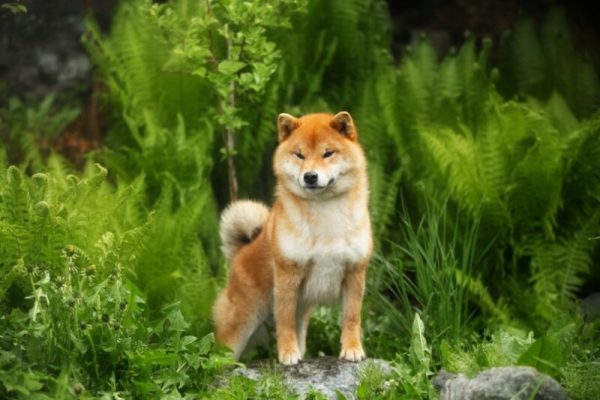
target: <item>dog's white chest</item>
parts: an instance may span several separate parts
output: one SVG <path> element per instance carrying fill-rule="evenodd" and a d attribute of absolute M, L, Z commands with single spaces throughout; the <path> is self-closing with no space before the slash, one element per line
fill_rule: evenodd
<path fill-rule="evenodd" d="M 327 303 L 334 301 L 339 298 L 342 284 L 346 268 L 350 265 L 337 257 L 335 257 L 340 255 L 324 253 L 318 256 L 313 256 L 306 267 L 308 270 L 300 289 L 300 302 L 311 305 Z"/>
<path fill-rule="evenodd" d="M 292 232 L 284 230 L 280 231 L 278 243 L 283 254 L 301 267 L 306 269 L 306 274 L 300 288 L 300 301 L 311 305 L 331 302 L 339 298 L 343 279 L 346 269 L 354 267 L 368 257 L 371 246 L 371 238 L 370 225 L 366 208 L 347 209 L 345 213 L 340 211 L 339 205 L 331 204 L 315 210 L 310 219 L 304 219 L 300 216 L 294 221 L 296 229 Z"/>

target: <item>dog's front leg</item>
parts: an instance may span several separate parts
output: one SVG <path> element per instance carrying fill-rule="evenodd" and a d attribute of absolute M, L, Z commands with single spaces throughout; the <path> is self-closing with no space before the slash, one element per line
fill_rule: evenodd
<path fill-rule="evenodd" d="M 361 339 L 361 310 L 363 297 L 365 286 L 365 279 L 367 262 L 354 267 L 350 267 L 345 274 L 343 284 L 343 314 L 340 358 L 351 361 L 359 361 L 365 358 L 365 353 L 362 346 Z"/>
<path fill-rule="evenodd" d="M 293 365 L 298 363 L 302 356 L 298 344 L 298 339 L 296 329 L 296 316 L 297 310 L 298 290 L 302 277 L 302 272 L 299 267 L 291 263 L 277 263 L 275 269 L 274 296 L 274 311 L 276 326 L 276 330 L 279 361 L 285 365 Z"/>

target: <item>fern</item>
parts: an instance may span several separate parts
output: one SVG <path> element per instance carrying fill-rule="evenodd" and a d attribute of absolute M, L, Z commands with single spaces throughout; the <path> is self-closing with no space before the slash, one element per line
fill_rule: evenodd
<path fill-rule="evenodd" d="M 511 67 L 515 69 L 513 73 L 518 87 L 525 92 L 540 96 L 544 94 L 541 90 L 546 66 L 543 54 L 543 50 L 536 32 L 534 24 L 531 20 L 522 20 L 517 23 L 511 45 L 513 54 L 511 54 Z M 505 61 L 508 61 L 508 56 Z"/>
<path fill-rule="evenodd" d="M 406 55 L 397 70 L 381 58 L 378 71 L 384 84 L 379 85 L 376 79 L 366 80 L 363 89 L 365 101 L 359 103 L 367 132 L 363 134 L 368 155 L 371 148 L 378 156 L 370 156 L 371 164 L 374 203 L 380 209 L 384 195 L 378 193 L 391 178 L 381 171 L 401 171 L 408 196 L 430 196 L 437 189 L 450 194 L 451 202 L 469 211 L 468 219 L 482 219 L 481 237 L 495 242 L 489 258 L 478 266 L 477 277 L 466 277 L 463 282 L 473 278 L 472 290 L 477 286 L 492 296 L 512 290 L 495 282 L 493 277 L 517 268 L 534 282 L 542 276 L 536 271 L 551 268 L 530 254 L 543 254 L 546 248 L 565 248 L 565 239 L 574 237 L 597 204 L 597 122 L 595 117 L 581 124 L 571 111 L 571 102 L 546 83 L 548 74 L 539 58 L 547 56 L 542 49 L 519 59 L 522 65 L 513 64 L 521 76 L 531 80 L 522 82 L 523 91 L 531 95 L 524 101 L 507 101 L 494 88 L 498 73 L 488 63 L 491 42 L 484 40 L 481 50 L 477 51 L 473 37 L 467 37 L 466 44 L 440 62 L 427 41 L 422 39 Z M 562 280 L 571 284 L 540 284 L 547 289 L 536 292 L 541 304 L 555 304 L 551 297 L 561 297 L 560 307 L 565 307 L 582 284 L 586 268 L 565 268 L 563 278 L 548 278 L 552 281 Z M 537 45 L 539 39 L 532 24 L 524 21 L 515 34 L 522 49 Z M 494 314 L 506 322 L 512 317 L 509 307 Z M 501 64 L 500 77 L 507 71 L 507 65 Z M 394 157 L 388 157 L 390 147 L 398 154 Z M 590 265 L 592 260 L 582 258 L 582 265 Z M 595 246 L 590 242 L 587 253 Z"/>
<path fill-rule="evenodd" d="M 511 314 L 508 308 L 502 299 L 495 301 L 485 285 L 481 280 L 467 274 L 455 268 L 453 271 L 456 280 L 459 285 L 468 291 L 476 303 L 480 306 L 482 310 L 490 314 L 495 323 L 507 324 L 511 319 Z"/>
<path fill-rule="evenodd" d="M 4 191 L 2 204 L 4 209 L 5 217 L 7 222 L 18 225 L 25 225 L 29 222 L 30 216 L 31 201 L 29 196 L 29 192 L 27 191 L 22 173 L 18 168 L 12 166 L 8 168 L 6 173 L 7 177 L 6 181 L 7 185 Z"/>
<path fill-rule="evenodd" d="M 62 253 L 69 244 L 84 247 L 89 244 L 95 228 L 102 231 L 106 226 L 104 220 L 100 218 L 96 221 L 88 220 L 86 226 L 72 222 L 82 217 L 85 208 L 89 207 L 90 215 L 92 210 L 95 216 L 101 217 L 104 210 L 109 212 L 110 206 L 97 207 L 93 200 L 82 204 L 79 198 L 66 196 L 66 192 L 56 189 L 57 185 L 53 177 L 45 174 L 38 174 L 32 179 L 25 177 L 17 167 L 9 167 L 7 183 L 0 191 L 1 204 L 0 213 L 0 235 L 3 239 L 0 252 L 3 271 L 21 262 L 29 269 L 40 268 L 55 272 L 61 263 Z M 69 188 L 74 191 L 91 182 L 95 195 L 99 194 L 99 186 L 103 178 L 102 171 L 73 185 Z M 25 286 L 25 282 L 17 282 L 22 290 Z M 94 200 L 102 201 L 99 195 Z"/>
<path fill-rule="evenodd" d="M 561 223 L 566 224 L 577 221 L 577 216 L 580 212 L 595 208 L 598 204 L 598 196 L 600 192 L 600 172 L 597 166 L 600 155 L 600 114 L 596 113 L 593 117 L 579 125 L 569 135 L 566 139 L 565 182 L 563 189 L 563 205 L 561 215 Z"/>
<path fill-rule="evenodd" d="M 170 55 L 169 49 L 160 32 L 145 12 L 141 1 L 123 2 L 114 18 L 110 38 L 103 38 L 92 20 L 88 23 L 89 28 L 85 43 L 95 62 L 100 66 L 103 77 L 108 84 L 111 103 L 118 105 L 124 115 L 139 124 L 143 123 L 145 109 L 153 114 L 159 124 L 174 124 L 179 113 L 186 118 L 187 125 L 194 128 L 201 125 L 200 119 L 196 117 L 199 111 L 207 108 L 210 101 L 207 86 L 200 78 L 167 70 L 164 67 Z M 188 1 L 180 1 L 178 8 L 188 12 L 192 2 Z"/>
<path fill-rule="evenodd" d="M 0 263 L 4 278 L 1 285 L 3 294 L 13 285 L 26 293 L 28 282 L 24 281 L 23 268 L 46 270 L 53 274 L 60 274 L 66 252 L 76 253 L 76 264 L 80 269 L 95 264 L 100 274 L 106 274 L 115 269 L 131 275 L 149 293 L 153 305 L 158 309 L 177 293 L 175 281 L 181 280 L 187 283 L 181 287 L 182 293 L 188 293 L 184 298 L 184 308 L 194 315 L 194 319 L 206 320 L 212 294 L 211 271 L 207 256 L 198 240 L 200 222 L 207 208 L 212 214 L 209 192 L 198 191 L 193 202 L 179 205 L 177 213 L 173 211 L 175 201 L 182 202 L 173 190 L 166 190 L 157 205 L 155 213 L 150 214 L 146 207 L 145 188 L 141 183 L 114 191 L 104 183 L 108 171 L 100 166 L 90 166 L 81 180 L 65 173 L 55 164 L 56 173 L 39 173 L 28 179 L 17 167 L 10 167 L 7 172 L 6 184 L 0 191 Z M 199 290 L 202 296 L 190 296 L 190 285 Z M 132 201 L 128 208 L 123 206 L 125 199 L 137 200 Z M 163 264 L 165 260 L 170 260 L 168 268 Z"/>
<path fill-rule="evenodd" d="M 537 246 L 532 250 L 532 282 L 537 295 L 538 303 L 537 310 L 539 314 L 549 321 L 554 318 L 559 310 L 568 308 L 570 303 L 574 300 L 579 289 L 583 285 L 585 276 L 589 273 L 591 261 L 591 252 L 595 244 L 591 239 L 600 229 L 600 213 L 597 209 L 583 222 L 578 230 L 568 237 L 553 243 Z"/>
<path fill-rule="evenodd" d="M 151 201 L 155 200 L 160 190 L 160 175 L 166 170 L 187 186 L 204 179 L 210 174 L 213 137 L 212 127 L 207 122 L 207 113 L 203 118 L 201 112 L 210 113 L 211 96 L 207 84 L 198 77 L 174 72 L 164 67 L 171 54 L 158 27 L 153 22 L 140 1 L 124 2 L 116 14 L 110 37 L 102 37 L 97 27 L 90 21 L 86 44 L 109 88 L 107 101 L 114 105 L 119 112 L 114 117 L 113 131 L 108 140 L 114 150 L 107 152 L 106 160 L 109 166 L 114 168 L 121 179 L 130 183 L 141 171 L 145 174 Z M 183 13 L 189 13 L 198 7 L 189 1 L 179 1 L 176 9 Z"/>
<path fill-rule="evenodd" d="M 529 280 L 548 290 L 536 290 L 539 303 L 563 307 L 580 287 L 586 268 L 566 268 L 562 278 L 548 272 L 553 268 L 539 257 L 541 253 L 566 254 L 582 228 L 582 221 L 591 220 L 598 196 L 598 120 L 581 121 L 598 107 L 598 84 L 594 72 L 573 47 L 561 11 L 552 11 L 541 30 L 530 20 L 521 20 L 500 45 L 498 69 L 491 63 L 492 42 L 467 35 L 462 46 L 441 60 L 425 38 L 416 41 L 396 67 L 389 53 L 390 25 L 384 1 L 310 1 L 307 14 L 295 18 L 293 32 L 270 31 L 282 52 L 281 65 L 260 101 L 262 107 L 240 111 L 250 124 L 241 131 L 237 153 L 242 193 L 269 199 L 273 183 L 269 157 L 275 144 L 274 119 L 278 112 L 338 111 L 347 108 L 355 117 L 369 162 L 372 217 L 379 246 L 400 234 L 394 226 L 400 192 L 416 207 L 410 213 L 424 213 L 424 198 L 442 204 L 439 193 L 449 196 L 448 207 L 468 210 L 459 223 L 481 219 L 480 242 L 494 241 L 487 258 L 477 265 L 474 275 L 461 277 L 464 290 L 470 288 L 487 314 L 504 321 L 511 319 L 511 304 L 495 309 L 490 299 L 511 299 L 510 288 L 502 288 L 497 276 Z M 185 217 L 201 226 L 171 226 L 168 221 L 161 222 L 173 236 L 189 239 L 200 236 L 204 246 L 185 256 L 196 261 L 176 264 L 163 274 L 155 264 L 140 276 L 147 291 L 155 293 L 156 304 L 172 294 L 166 288 L 169 272 L 202 280 L 207 266 L 201 260 L 207 256 L 214 271 L 220 262 L 214 232 L 224 179 L 221 165 L 206 161 L 218 157 L 213 138 L 214 94 L 201 78 L 175 76 L 172 53 L 138 1 L 121 5 L 110 36 L 104 38 L 92 26 L 87 43 L 109 87 L 108 100 L 118 107 L 104 157 L 121 187 L 134 187 L 135 201 L 127 202 L 121 213 L 126 221 L 143 225 L 149 209 L 157 209 L 152 219 Z M 173 11 L 186 19 L 201 11 L 196 2 L 181 0 L 173 2 Z M 144 236 L 165 241 L 151 222 Z M 194 204 L 205 207 L 200 214 L 193 212 Z M 583 253 L 590 254 L 596 243 L 592 243 Z M 185 253 L 178 241 L 171 246 Z M 589 267 L 593 260 L 580 258 Z M 206 186 L 210 180 L 216 193 Z M 196 276 L 195 265 L 203 265 Z"/>
<path fill-rule="evenodd" d="M 4 164 L 18 164 L 31 170 L 38 170 L 46 163 L 51 153 L 50 144 L 63 131 L 65 127 L 77 117 L 80 112 L 79 108 L 66 104 L 58 105 L 54 95 L 49 95 L 38 102 L 27 103 L 16 97 L 10 97 L 6 108 L 0 108 L 0 136 L 4 137 L 1 146 L 7 154 L 1 155 L 5 152 L 0 150 L 0 160 L 4 157 Z"/>
<path fill-rule="evenodd" d="M 510 96 L 517 94 L 533 95 L 544 100 L 548 99 L 554 91 L 559 92 L 567 101 L 570 107 L 578 117 L 586 117 L 595 112 L 600 105 L 600 82 L 596 72 L 591 64 L 585 60 L 575 48 L 563 10 L 559 8 L 553 8 L 548 15 L 539 33 L 532 21 L 528 19 L 521 20 L 516 26 L 514 32 L 507 37 L 502 46 L 501 91 Z"/>
<path fill-rule="evenodd" d="M 402 176 L 402 170 L 398 170 L 389 175 L 382 171 L 377 163 L 369 168 L 369 180 L 372 193 L 370 203 L 371 215 L 375 238 L 381 240 L 386 237 L 394 220 L 394 216 L 396 212 L 396 202 L 398 197 L 400 186 L 400 180 Z"/>
<path fill-rule="evenodd" d="M 429 120 L 430 110 L 429 105 L 432 100 L 431 89 L 435 83 L 434 77 L 437 71 L 437 57 L 432 47 L 426 41 L 422 41 L 417 44 L 413 54 L 404 61 L 399 70 L 401 78 L 398 83 L 398 92 L 404 94 L 400 98 L 401 112 L 409 118 L 408 123 L 411 128 L 415 128 L 422 124 L 427 124 Z"/>
<path fill-rule="evenodd" d="M 368 164 L 369 183 L 371 196 L 370 201 L 371 216 L 376 240 L 380 240 L 379 245 L 384 241 L 380 239 L 386 238 L 390 227 L 394 220 L 402 175 L 406 172 L 406 167 L 402 165 L 398 168 L 396 164 L 399 155 L 396 151 L 392 133 L 396 126 L 388 124 L 385 115 L 388 98 L 384 98 L 385 93 L 391 94 L 393 92 L 384 86 L 384 81 L 394 72 L 384 64 L 378 67 L 374 76 L 367 81 L 360 97 L 360 102 L 354 117 L 359 128 L 359 140 L 366 150 L 367 159 L 375 161 Z"/>

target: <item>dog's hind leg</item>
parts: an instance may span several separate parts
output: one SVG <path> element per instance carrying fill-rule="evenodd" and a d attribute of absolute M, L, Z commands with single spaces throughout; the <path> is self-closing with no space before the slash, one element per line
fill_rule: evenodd
<path fill-rule="evenodd" d="M 215 333 L 217 340 L 232 350 L 235 359 L 239 359 L 246 347 L 250 338 L 265 319 L 265 312 L 255 303 L 247 302 L 245 303 L 241 301 L 237 304 L 232 302 L 227 295 L 227 289 L 220 294 L 215 303 L 213 312 L 215 325 Z"/>

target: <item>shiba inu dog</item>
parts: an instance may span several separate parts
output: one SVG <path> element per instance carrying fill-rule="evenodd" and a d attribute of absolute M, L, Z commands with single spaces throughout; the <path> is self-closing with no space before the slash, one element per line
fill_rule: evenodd
<path fill-rule="evenodd" d="M 220 228 L 223 250 L 230 264 L 229 283 L 216 300 L 213 311 L 216 339 L 231 348 L 236 358 L 240 356 L 252 335 L 259 330 L 268 316 L 274 314 L 279 362 L 288 365 L 297 364 L 305 354 L 307 329 L 312 307 L 342 299 L 343 309 L 340 358 L 351 361 L 359 361 L 366 357 L 361 340 L 361 311 L 367 265 L 373 249 L 368 202 L 368 187 L 365 156 L 357 140 L 357 131 L 349 112 L 335 114 L 312 114 L 297 118 L 285 113 L 279 115 L 277 123 L 279 139 L 273 162 L 274 172 L 277 178 L 276 201 L 270 210 L 263 204 L 251 201 L 236 201 L 222 213 Z"/>

